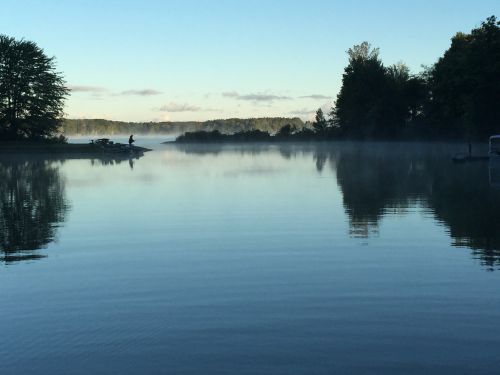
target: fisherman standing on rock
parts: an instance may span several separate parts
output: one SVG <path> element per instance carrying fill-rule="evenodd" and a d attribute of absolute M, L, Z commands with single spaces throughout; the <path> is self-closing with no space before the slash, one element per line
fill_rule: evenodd
<path fill-rule="evenodd" d="M 132 146 L 132 144 L 136 141 L 133 139 L 133 135 L 130 135 L 129 140 L 128 142 L 130 147 Z"/>

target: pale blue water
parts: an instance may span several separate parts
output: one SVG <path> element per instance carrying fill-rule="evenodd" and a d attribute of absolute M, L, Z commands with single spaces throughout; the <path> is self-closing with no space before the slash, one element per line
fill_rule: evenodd
<path fill-rule="evenodd" d="M 459 165 L 450 163 L 450 156 L 459 146 L 438 145 L 372 144 L 181 146 L 158 144 L 158 139 L 137 140 L 137 144 L 156 149 L 139 159 L 103 163 L 98 160 L 37 161 L 27 157 L 0 155 L 0 294 L 0 374 L 499 374 L 500 368 L 500 195 L 487 162 Z"/>

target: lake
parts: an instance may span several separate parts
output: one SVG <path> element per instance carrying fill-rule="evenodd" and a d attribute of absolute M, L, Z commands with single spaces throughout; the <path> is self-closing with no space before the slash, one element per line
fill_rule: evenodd
<path fill-rule="evenodd" d="M 161 145 L 159 139 L 137 139 L 136 145 L 155 148 L 136 160 L 43 160 L 29 156 L 0 154 L 0 374 L 13 374 L 487 374 L 500 373 L 500 191 L 498 167 L 487 162 L 453 164 L 449 156 L 464 149 L 464 145 L 384 143 L 347 143 L 259 145 Z M 486 153 L 484 146 L 476 146 L 477 153 Z"/>

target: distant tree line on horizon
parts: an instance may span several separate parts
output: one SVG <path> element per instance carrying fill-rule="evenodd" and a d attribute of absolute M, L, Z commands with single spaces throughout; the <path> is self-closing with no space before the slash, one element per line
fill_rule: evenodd
<path fill-rule="evenodd" d="M 182 134 L 186 132 L 191 132 L 202 131 L 209 132 L 215 130 L 227 134 L 257 130 L 273 134 L 277 132 L 284 126 L 289 125 L 297 129 L 301 129 L 311 124 L 304 123 L 300 118 L 275 118 L 270 117 L 266 118 L 253 118 L 245 119 L 235 118 L 203 121 L 167 122 L 132 122 L 114 121 L 102 119 L 65 119 L 59 131 L 66 136 L 77 135 L 100 135 L 133 134 L 150 135 L 159 134 Z"/>

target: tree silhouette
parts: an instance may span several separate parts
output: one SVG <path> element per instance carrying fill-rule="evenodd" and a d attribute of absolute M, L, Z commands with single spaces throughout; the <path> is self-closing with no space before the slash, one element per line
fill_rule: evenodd
<path fill-rule="evenodd" d="M 325 131 L 327 127 L 327 121 L 324 116 L 323 112 L 321 108 L 319 108 L 316 113 L 315 117 L 315 121 L 313 122 L 313 126 L 314 128 L 317 133 L 321 133 Z"/>
<path fill-rule="evenodd" d="M 474 136 L 484 138 L 500 130 L 498 119 L 500 118 L 500 108 L 498 104 L 500 100 L 500 22 L 493 16 L 482 23 L 480 27 L 472 30 L 470 34 L 458 33 L 452 38 L 451 46 L 430 70 L 429 75 L 429 84 L 432 95 L 428 111 L 428 116 L 432 124 L 434 131 L 443 136 Z"/>
<path fill-rule="evenodd" d="M 56 71 L 54 57 L 47 57 L 42 49 L 33 42 L 15 39 L 4 35 L 0 35 L 0 135 L 4 138 L 43 138 L 53 135 L 58 128 L 63 112 L 64 99 L 69 93 L 61 74 Z"/>

